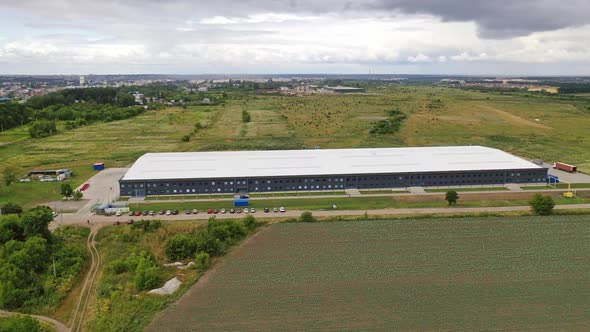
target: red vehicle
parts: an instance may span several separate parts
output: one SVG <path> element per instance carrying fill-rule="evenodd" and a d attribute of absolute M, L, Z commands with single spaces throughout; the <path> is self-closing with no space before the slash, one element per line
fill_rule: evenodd
<path fill-rule="evenodd" d="M 133 215 L 137 216 L 141 216 L 142 215 L 141 211 L 135 211 L 135 214 Z"/>
<path fill-rule="evenodd" d="M 213 210 L 212 209 L 208 209 L 207 212 L 208 214 L 212 214 L 213 212 Z"/>
<path fill-rule="evenodd" d="M 90 186 L 90 184 L 86 183 L 80 188 L 80 191 L 84 191 L 88 189 Z"/>
<path fill-rule="evenodd" d="M 555 162 L 557 163 L 554 163 L 553 168 L 564 171 L 568 172 L 573 173 L 577 171 L 577 167 L 575 166 L 559 162 Z"/>

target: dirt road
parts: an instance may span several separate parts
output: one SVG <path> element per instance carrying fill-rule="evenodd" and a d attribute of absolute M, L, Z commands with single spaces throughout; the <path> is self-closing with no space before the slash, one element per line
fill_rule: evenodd
<path fill-rule="evenodd" d="M 35 315 L 29 315 L 32 317 L 40 321 L 42 321 L 50 324 L 54 326 L 57 332 L 69 332 L 70 330 L 67 326 L 60 322 L 52 318 L 43 316 Z M 0 310 L 0 316 L 9 316 L 21 313 L 17 313 Z"/>
<path fill-rule="evenodd" d="M 96 248 L 95 238 L 99 228 L 107 223 L 101 223 L 103 225 L 91 227 L 91 231 L 87 240 L 87 247 L 91 255 L 91 265 L 86 276 L 80 296 L 73 317 L 71 331 L 75 332 L 83 330 L 84 324 L 84 320 L 91 292 L 95 283 L 97 275 L 100 270 L 102 262 L 101 256 Z"/>

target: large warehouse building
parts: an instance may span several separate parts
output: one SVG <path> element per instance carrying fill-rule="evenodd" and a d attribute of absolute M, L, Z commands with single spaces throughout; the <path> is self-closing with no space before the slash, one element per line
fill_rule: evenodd
<path fill-rule="evenodd" d="M 156 153 L 149 153 L 140 157 L 120 181 L 120 191 L 123 196 L 170 195 L 288 191 L 341 190 L 353 188 L 360 189 L 393 188 L 419 186 L 443 186 L 541 183 L 546 181 L 547 169 L 497 149 L 478 146 L 456 146 L 450 147 L 398 148 L 261 151 Z"/>

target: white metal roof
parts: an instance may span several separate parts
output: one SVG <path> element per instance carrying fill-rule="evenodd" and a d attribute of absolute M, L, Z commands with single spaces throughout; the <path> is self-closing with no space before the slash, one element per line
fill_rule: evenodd
<path fill-rule="evenodd" d="M 122 180 L 153 180 L 176 179 L 222 178 L 265 177 L 280 176 L 395 173 L 461 171 L 480 170 L 533 169 L 542 167 L 498 149 L 479 146 L 454 146 L 448 147 L 375 148 L 359 149 L 294 150 L 204 152 L 148 153 L 139 158 L 125 175 Z"/>

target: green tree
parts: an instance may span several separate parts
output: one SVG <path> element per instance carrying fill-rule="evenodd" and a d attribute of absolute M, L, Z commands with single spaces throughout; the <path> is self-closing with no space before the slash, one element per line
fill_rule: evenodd
<path fill-rule="evenodd" d="M 137 266 L 134 279 L 135 286 L 140 290 L 152 289 L 158 287 L 161 281 L 161 276 L 160 278 L 161 271 L 154 261 L 152 257 L 141 257 Z"/>
<path fill-rule="evenodd" d="M 445 199 L 448 203 L 449 206 L 455 205 L 457 202 L 459 198 L 459 196 L 457 192 L 452 190 L 446 192 Z"/>
<path fill-rule="evenodd" d="M 183 137 L 182 135 L 181 141 L 184 142 L 189 142 L 190 140 L 190 136 L 188 135 L 184 135 Z"/>
<path fill-rule="evenodd" d="M 60 194 L 65 197 L 68 198 L 70 198 L 71 197 L 73 193 L 73 189 L 72 189 L 70 184 L 66 183 L 62 183 L 60 187 Z"/>
<path fill-rule="evenodd" d="M 555 203 L 552 197 L 548 195 L 543 195 L 537 192 L 533 197 L 529 203 L 531 207 L 532 212 L 537 215 L 548 215 L 552 214 L 555 206 Z"/>
<path fill-rule="evenodd" d="M 14 316 L 0 318 L 0 331 L 21 332 L 39 332 L 44 331 L 39 321 L 27 315 L 12 315 Z"/>
<path fill-rule="evenodd" d="M 316 219 L 312 214 L 312 213 L 308 211 L 304 211 L 300 216 L 298 221 L 301 222 L 315 222 L 316 220 Z"/>
<path fill-rule="evenodd" d="M 4 169 L 3 174 L 3 179 L 6 186 L 11 186 L 9 185 L 16 181 L 16 176 L 12 168 L 7 167 L 7 168 Z"/>
<path fill-rule="evenodd" d="M 0 220 L 0 246 L 12 240 L 23 241 L 24 239 L 24 230 L 21 223 L 20 218 L 16 215 L 11 215 L 7 216 L 3 216 Z"/>
<path fill-rule="evenodd" d="M 49 240 L 51 238 L 51 234 L 48 228 L 49 223 L 53 220 L 53 216 L 51 208 L 46 207 L 38 207 L 27 211 L 23 213 L 21 218 L 25 237 L 40 236 L 44 238 Z"/>
<path fill-rule="evenodd" d="M 29 133 L 32 138 L 42 138 L 50 136 L 57 132 L 57 129 L 55 121 L 47 120 L 39 120 L 32 123 L 29 129 Z"/>
<path fill-rule="evenodd" d="M 83 194 L 80 190 L 76 190 L 73 194 L 74 201 L 75 200 L 77 201 L 83 198 Z"/>
<path fill-rule="evenodd" d="M 204 252 L 200 252 L 196 255 L 195 260 L 196 268 L 200 270 L 206 270 L 210 265 L 211 261 L 210 256 L 208 253 Z"/>
<path fill-rule="evenodd" d="M 168 240 L 165 246 L 165 252 L 167 257 L 171 260 L 181 260 L 193 257 L 195 253 L 197 248 L 197 244 L 195 239 L 191 235 L 187 234 L 177 234 Z"/>

